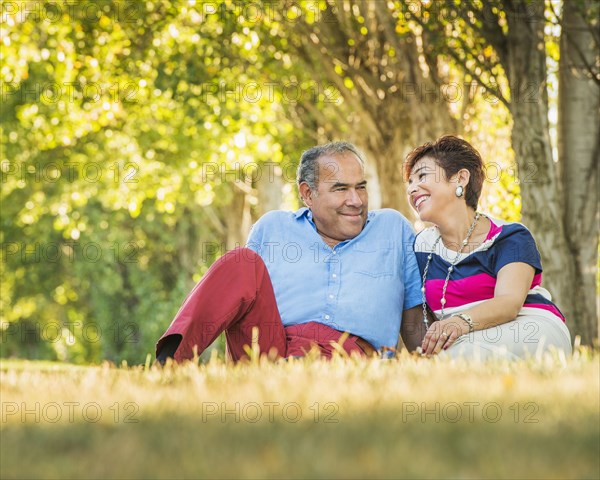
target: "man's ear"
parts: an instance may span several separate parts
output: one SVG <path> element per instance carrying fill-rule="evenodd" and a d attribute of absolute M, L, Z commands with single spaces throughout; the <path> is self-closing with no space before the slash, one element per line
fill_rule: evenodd
<path fill-rule="evenodd" d="M 309 185 L 305 182 L 302 182 L 299 186 L 299 192 L 302 199 L 305 205 L 310 208 L 312 206 L 312 202 L 313 192 Z"/>

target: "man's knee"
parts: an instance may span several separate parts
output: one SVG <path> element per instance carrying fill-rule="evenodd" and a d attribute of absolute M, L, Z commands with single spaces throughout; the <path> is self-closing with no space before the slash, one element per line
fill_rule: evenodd
<path fill-rule="evenodd" d="M 247 263 L 262 263 L 262 259 L 257 253 L 250 249 L 246 247 L 239 247 L 227 252 L 216 261 L 215 264 L 224 264 Z"/>

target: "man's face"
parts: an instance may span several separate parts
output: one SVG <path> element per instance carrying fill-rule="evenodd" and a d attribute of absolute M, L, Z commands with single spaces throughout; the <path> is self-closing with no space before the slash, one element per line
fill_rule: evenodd
<path fill-rule="evenodd" d="M 312 191 L 306 183 L 300 184 L 300 192 L 307 206 L 311 209 L 318 232 L 329 245 L 333 246 L 342 241 L 356 237 L 362 230 L 366 222 L 368 210 L 368 197 L 363 169 L 357 157 L 350 151 L 337 154 L 324 156 L 319 159 L 319 173 L 316 191 Z"/>

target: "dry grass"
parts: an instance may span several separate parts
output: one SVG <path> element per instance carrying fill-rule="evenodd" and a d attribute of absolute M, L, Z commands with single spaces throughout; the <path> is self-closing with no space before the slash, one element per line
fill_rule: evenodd
<path fill-rule="evenodd" d="M 3 361 L 1 365 L 2 425 L 1 429 L 1 478 L 544 478 L 600 478 L 599 354 L 579 349 L 572 359 L 549 357 L 537 361 L 487 364 L 428 360 L 405 356 L 389 361 L 336 358 L 330 363 L 313 358 L 275 363 L 256 361 L 231 367 L 216 359 L 202 366 L 188 365 L 167 368 L 95 366 L 83 367 L 43 363 Z"/>

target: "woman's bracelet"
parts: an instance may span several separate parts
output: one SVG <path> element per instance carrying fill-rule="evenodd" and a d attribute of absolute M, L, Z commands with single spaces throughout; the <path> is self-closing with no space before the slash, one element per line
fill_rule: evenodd
<path fill-rule="evenodd" d="M 468 325 L 469 327 L 469 333 L 472 333 L 474 330 L 474 324 L 472 319 L 471 316 L 465 313 L 459 313 L 454 315 L 464 320 Z"/>

